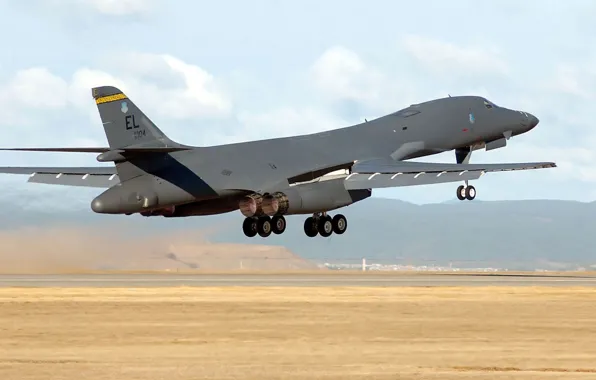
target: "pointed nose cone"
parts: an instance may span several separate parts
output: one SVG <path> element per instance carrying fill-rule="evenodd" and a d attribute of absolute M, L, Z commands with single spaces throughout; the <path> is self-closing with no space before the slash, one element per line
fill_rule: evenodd
<path fill-rule="evenodd" d="M 529 124 L 529 129 L 532 129 L 538 125 L 539 121 L 539 119 L 535 116 L 529 113 L 528 112 Z"/>

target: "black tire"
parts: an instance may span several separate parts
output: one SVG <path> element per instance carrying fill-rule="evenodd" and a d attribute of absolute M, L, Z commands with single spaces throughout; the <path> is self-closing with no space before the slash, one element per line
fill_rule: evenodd
<path fill-rule="evenodd" d="M 284 216 L 274 216 L 271 220 L 271 224 L 272 232 L 275 234 L 279 235 L 285 232 L 286 226 L 286 221 Z"/>
<path fill-rule="evenodd" d="M 313 217 L 309 217 L 305 220 L 304 225 L 304 230 L 305 234 L 309 237 L 316 237 L 318 233 L 317 225 L 314 218 Z"/>
<path fill-rule="evenodd" d="M 471 200 L 475 199 L 476 195 L 476 191 L 474 187 L 475 186 L 468 186 L 465 191 L 465 196 L 467 200 Z"/>
<path fill-rule="evenodd" d="M 456 194 L 457 192 L 457 198 L 461 201 L 465 200 L 467 192 L 466 193 L 466 188 L 464 185 L 460 185 L 457 189 Z"/>
<path fill-rule="evenodd" d="M 258 219 L 257 226 L 257 231 L 260 236 L 265 238 L 271 235 L 272 231 L 271 219 L 268 217 L 261 217 Z"/>
<path fill-rule="evenodd" d="M 257 220 L 254 218 L 245 218 L 242 228 L 245 235 L 246 236 L 251 238 L 257 235 Z"/>
<path fill-rule="evenodd" d="M 320 217 L 317 225 L 317 229 L 319 233 L 322 237 L 328 237 L 332 235 L 333 231 L 333 222 L 331 217 L 327 215 L 328 216 L 322 216 Z"/>
<path fill-rule="evenodd" d="M 346 231 L 347 227 L 347 219 L 342 214 L 338 214 L 333 217 L 332 221 L 333 227 L 333 232 L 336 234 L 340 235 L 344 233 Z"/>

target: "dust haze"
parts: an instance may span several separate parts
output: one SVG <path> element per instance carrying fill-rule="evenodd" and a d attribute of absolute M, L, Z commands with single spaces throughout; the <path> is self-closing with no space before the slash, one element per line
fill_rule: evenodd
<path fill-rule="evenodd" d="M 9 230 L 0 231 L 0 273 L 72 273 L 97 270 L 233 270 L 241 269 L 262 270 L 291 269 L 317 269 L 314 264 L 299 257 L 283 247 L 236 244 L 214 244 L 207 241 L 208 230 L 198 231 L 194 229 L 186 231 L 155 233 L 149 236 L 123 223 L 104 227 L 55 226 L 51 227 L 26 227 Z"/>

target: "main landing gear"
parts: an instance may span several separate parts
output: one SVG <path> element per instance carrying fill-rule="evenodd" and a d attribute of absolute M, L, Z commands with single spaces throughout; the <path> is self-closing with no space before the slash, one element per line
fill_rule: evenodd
<path fill-rule="evenodd" d="M 257 234 L 262 237 L 267 237 L 271 235 L 271 233 L 277 234 L 281 234 L 285 232 L 286 226 L 286 219 L 282 216 L 275 216 L 271 217 L 267 216 L 263 216 L 259 217 L 248 217 L 244 219 L 243 226 L 243 231 L 246 237 L 253 237 L 257 235 Z"/>
<path fill-rule="evenodd" d="M 320 213 L 307 218 L 304 223 L 304 231 L 307 236 L 312 237 L 319 235 L 323 237 L 330 237 L 333 233 L 342 235 L 347 230 L 347 220 L 344 215 L 338 214 L 332 217 L 324 213 Z M 284 216 L 263 216 L 259 217 L 249 217 L 245 218 L 242 228 L 246 237 L 254 237 L 258 235 L 264 238 L 269 237 L 272 233 L 279 235 L 284 233 L 286 229 L 286 220 Z"/>
<path fill-rule="evenodd" d="M 323 237 L 330 237 L 333 233 L 342 234 L 347 230 L 347 221 L 344 215 L 338 214 L 333 217 L 333 218 L 325 213 L 321 214 L 316 214 L 306 219 L 304 223 L 304 232 L 309 237 L 315 237 L 318 233 Z"/>

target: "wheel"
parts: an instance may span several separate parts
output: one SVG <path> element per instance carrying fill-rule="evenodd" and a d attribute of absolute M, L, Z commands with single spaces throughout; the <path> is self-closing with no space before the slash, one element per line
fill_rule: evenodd
<path fill-rule="evenodd" d="M 468 186 L 465 190 L 465 195 L 466 199 L 471 200 L 473 200 L 474 199 L 476 195 L 476 191 L 474 187 L 472 186 Z"/>
<path fill-rule="evenodd" d="M 460 185 L 457 189 L 457 198 L 461 201 L 465 200 L 466 198 L 466 188 L 464 185 Z"/>
<path fill-rule="evenodd" d="M 316 221 L 313 217 L 309 217 L 305 220 L 304 225 L 304 230 L 305 234 L 309 237 L 313 237 L 317 236 L 318 232 Z"/>
<path fill-rule="evenodd" d="M 322 216 L 320 217 L 318 222 L 317 227 L 319 234 L 323 237 L 330 237 L 333 232 L 333 224 L 332 219 L 330 216 L 326 215 L 327 216 Z"/>
<path fill-rule="evenodd" d="M 258 234 L 262 237 L 267 237 L 271 235 L 272 231 L 271 221 L 269 217 L 262 217 L 258 219 L 257 226 L 257 230 Z"/>
<path fill-rule="evenodd" d="M 333 217 L 332 221 L 333 227 L 333 232 L 337 234 L 342 234 L 346 231 L 347 227 L 347 222 L 346 218 L 342 215 L 338 214 Z"/>
<path fill-rule="evenodd" d="M 284 233 L 286 228 L 286 221 L 284 217 L 282 216 L 274 216 L 271 221 L 272 228 L 272 232 L 279 235 L 280 234 Z"/>
<path fill-rule="evenodd" d="M 246 237 L 252 237 L 256 236 L 257 232 L 257 220 L 254 218 L 245 218 L 242 228 L 244 233 Z"/>

